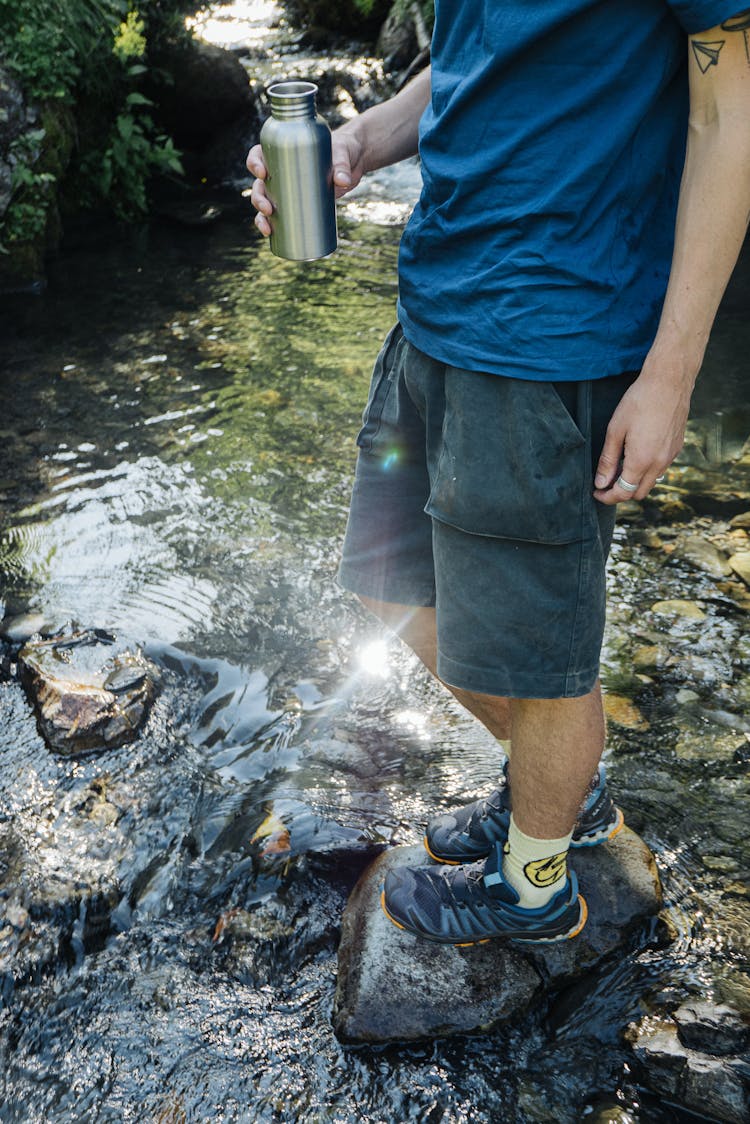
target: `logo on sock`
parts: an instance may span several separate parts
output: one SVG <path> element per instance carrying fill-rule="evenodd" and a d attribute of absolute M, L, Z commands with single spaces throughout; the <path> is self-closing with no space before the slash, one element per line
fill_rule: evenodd
<path fill-rule="evenodd" d="M 523 868 L 525 876 L 534 886 L 542 888 L 548 887 L 566 875 L 567 851 L 527 863 Z"/>

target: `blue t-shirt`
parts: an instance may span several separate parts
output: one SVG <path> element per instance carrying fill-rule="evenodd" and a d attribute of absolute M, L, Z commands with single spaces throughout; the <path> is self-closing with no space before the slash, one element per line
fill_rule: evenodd
<path fill-rule="evenodd" d="M 437 0 L 432 48 L 432 98 L 419 127 L 424 188 L 401 242 L 399 315 L 406 337 L 431 357 L 454 366 L 523 378 L 553 380 L 589 379 L 640 368 L 655 335 L 670 267 L 679 184 L 684 158 L 688 107 L 686 35 L 713 27 L 739 10 L 739 0 Z"/>

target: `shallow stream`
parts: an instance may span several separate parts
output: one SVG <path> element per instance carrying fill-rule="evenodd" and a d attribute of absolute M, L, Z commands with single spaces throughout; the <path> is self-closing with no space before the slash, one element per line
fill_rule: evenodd
<path fill-rule="evenodd" d="M 360 870 L 381 845 L 418 841 L 425 817 L 493 785 L 498 772 L 498 747 L 335 584 L 357 428 L 374 355 L 395 314 L 397 239 L 418 175 L 413 168 L 375 185 L 340 211 L 341 248 L 330 260 L 303 266 L 275 260 L 253 231 L 249 201 L 217 199 L 217 221 L 194 228 L 167 222 L 115 236 L 81 232 L 54 264 L 43 296 L 5 299 L 0 338 L 0 616 L 33 609 L 50 621 L 109 628 L 133 638 L 162 669 L 164 687 L 140 742 L 99 756 L 67 761 L 46 750 L 18 682 L 0 682 L 0 895 L 27 879 L 29 914 L 0 929 L 0 1121 L 431 1121 L 676 1121 L 693 1119 L 639 1087 L 621 1031 L 648 1010 L 671 1010 L 686 996 L 708 996 L 750 1011 L 747 768 L 750 728 L 750 595 L 736 576 L 707 573 L 688 541 L 714 543 L 725 555 L 749 549 L 747 532 L 728 521 L 750 507 L 748 375 L 747 258 L 725 301 L 696 398 L 690 445 L 649 506 L 624 510 L 613 553 L 604 680 L 611 696 L 608 771 L 627 821 L 654 848 L 667 895 L 671 944 L 644 930 L 621 957 L 521 1024 L 488 1036 L 374 1050 L 339 1045 L 330 1026 L 340 912 Z M 693 611 L 659 607 L 668 598 L 692 604 Z"/>

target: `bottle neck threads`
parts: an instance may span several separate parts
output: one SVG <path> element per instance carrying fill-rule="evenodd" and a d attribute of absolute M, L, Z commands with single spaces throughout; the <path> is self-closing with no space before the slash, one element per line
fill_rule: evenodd
<path fill-rule="evenodd" d="M 287 81 L 274 84 L 267 89 L 272 115 L 275 119 L 284 120 L 304 118 L 313 119 L 316 114 L 316 102 L 317 86 L 311 82 L 295 81 Z"/>

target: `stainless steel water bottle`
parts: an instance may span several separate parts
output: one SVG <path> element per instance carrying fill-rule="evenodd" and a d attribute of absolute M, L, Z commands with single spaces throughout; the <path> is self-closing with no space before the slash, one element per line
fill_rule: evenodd
<path fill-rule="evenodd" d="M 316 112 L 317 87 L 312 82 L 286 81 L 269 86 L 268 93 L 272 115 L 263 126 L 260 139 L 267 168 L 266 191 L 275 209 L 269 220 L 271 227 L 270 248 L 276 256 L 299 261 L 313 260 L 330 254 L 337 246 L 335 199 L 332 172 L 331 134 L 327 124 Z"/>

